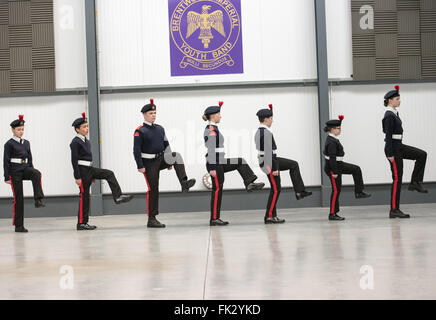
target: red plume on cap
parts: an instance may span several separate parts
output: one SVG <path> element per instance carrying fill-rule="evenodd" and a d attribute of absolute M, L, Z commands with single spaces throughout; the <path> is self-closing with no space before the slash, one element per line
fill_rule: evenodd
<path fill-rule="evenodd" d="M 272 112 L 273 108 L 273 104 L 269 104 L 269 108 Z"/>
<path fill-rule="evenodd" d="M 344 115 L 339 115 L 338 117 L 340 121 L 343 121 L 344 119 Z"/>
<path fill-rule="evenodd" d="M 396 91 L 399 91 L 400 90 L 400 86 L 399 85 L 395 85 L 395 87 L 394 87 Z"/>
<path fill-rule="evenodd" d="M 153 107 L 154 103 L 154 99 L 152 97 L 150 100 L 150 103 Z"/>
<path fill-rule="evenodd" d="M 85 120 L 86 116 L 85 111 L 84 113 L 83 111 L 82 116 Z"/>
<path fill-rule="evenodd" d="M 223 101 L 219 101 L 219 107 L 222 107 L 224 103 Z"/>
<path fill-rule="evenodd" d="M 24 117 L 24 115 L 19 115 L 19 120 L 22 121 L 23 121 Z"/>

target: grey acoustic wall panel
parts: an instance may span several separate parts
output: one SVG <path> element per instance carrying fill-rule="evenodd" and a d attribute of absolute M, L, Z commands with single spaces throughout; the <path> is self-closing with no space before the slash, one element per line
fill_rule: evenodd
<path fill-rule="evenodd" d="M 352 12 L 359 12 L 362 6 L 368 5 L 372 7 L 374 7 L 376 0 L 353 0 L 351 4 L 351 8 Z"/>
<path fill-rule="evenodd" d="M 30 1 L 12 1 L 9 5 L 9 24 L 12 25 L 28 25 L 31 23 L 30 20 Z"/>
<path fill-rule="evenodd" d="M 430 11 L 426 12 L 421 12 L 421 31 L 424 32 L 436 32 L 436 11 L 432 12 L 433 11 Z"/>
<path fill-rule="evenodd" d="M 419 11 L 420 9 L 420 0 L 397 0 L 397 10 L 399 11 L 406 10 L 414 10 Z"/>
<path fill-rule="evenodd" d="M 11 58 L 11 62 L 10 66 L 11 70 L 28 70 L 32 69 L 32 48 L 30 47 L 17 47 L 15 48 L 11 48 L 10 50 Z"/>
<path fill-rule="evenodd" d="M 0 86 L 0 93 L 23 92 L 50 92 L 56 90 L 55 79 L 55 64 L 54 41 L 53 14 L 53 0 L 0 0 L 0 76 L 2 83 Z"/>
<path fill-rule="evenodd" d="M 423 57 L 422 60 L 422 74 L 423 78 L 434 78 L 436 74 L 436 57 Z"/>
<path fill-rule="evenodd" d="M 422 53 L 422 78 L 432 78 L 436 77 L 436 0 L 430 1 L 421 1 L 420 24 L 421 31 Z"/>
<path fill-rule="evenodd" d="M 409 79 L 436 78 L 436 0 L 381 0 L 371 1 L 351 0 L 353 45 L 353 53 L 354 79 L 358 80 L 397 79 Z M 374 73 L 371 68 L 375 68 Z"/>
<path fill-rule="evenodd" d="M 376 36 L 373 28 L 361 28 L 360 13 L 361 8 L 368 7 L 373 8 L 375 4 L 376 0 L 356 0 L 351 2 L 352 18 L 352 32 L 353 36 L 352 40 L 353 46 L 353 57 L 354 55 L 353 67 L 357 80 L 362 79 L 368 79 L 375 80 L 376 76 L 376 63 L 375 59 L 376 53 Z"/>
<path fill-rule="evenodd" d="M 33 90 L 33 80 L 32 73 L 31 69 L 30 71 L 20 70 L 22 71 L 11 71 L 10 76 L 10 80 L 11 92 L 32 92 Z"/>
<path fill-rule="evenodd" d="M 7 25 L 0 25 L 0 49 L 5 49 L 9 48 L 9 29 Z"/>
<path fill-rule="evenodd" d="M 0 25 L 8 25 L 9 10 L 9 6 L 7 1 L 3 0 L 1 0 L 0 3 Z"/>
<path fill-rule="evenodd" d="M 421 37 L 422 49 L 422 56 L 425 57 L 436 56 L 436 32 L 432 32 L 434 33 L 422 33 Z"/>
<path fill-rule="evenodd" d="M 10 71 L 6 70 L 1 70 L 0 68 L 0 93 L 5 93 L 10 92 Z"/>
<path fill-rule="evenodd" d="M 356 57 L 353 61 L 353 67 L 355 74 L 357 74 L 361 79 L 370 80 L 376 80 L 376 58 L 374 57 Z M 359 78 L 355 79 L 359 81 Z"/>
<path fill-rule="evenodd" d="M 0 70 L 10 70 L 10 50 L 8 49 L 0 49 Z"/>
<path fill-rule="evenodd" d="M 436 11 L 436 1 L 432 0 L 421 0 L 420 2 L 421 10 L 426 11 Z"/>
<path fill-rule="evenodd" d="M 418 79 L 422 78 L 422 58 L 419 56 L 401 56 L 399 59 L 399 78 L 402 79 Z"/>
<path fill-rule="evenodd" d="M 418 11 L 411 11 L 407 10 L 409 11 L 399 11 L 398 14 L 398 33 L 419 34 L 420 32 L 420 12 Z"/>
<path fill-rule="evenodd" d="M 387 58 L 377 57 L 376 60 L 376 79 L 398 79 L 399 77 L 399 59 L 397 58 Z"/>
<path fill-rule="evenodd" d="M 420 56 L 421 54 L 421 38 L 420 34 L 398 34 L 397 38 L 398 40 L 397 45 L 398 43 L 398 54 L 401 56 L 408 56 L 413 55 Z"/>
<path fill-rule="evenodd" d="M 397 1 L 395 0 L 375 0 L 375 10 L 379 12 L 382 11 L 386 11 L 391 12 L 396 10 Z"/>
<path fill-rule="evenodd" d="M 393 33 L 397 33 L 398 31 L 398 25 L 397 14 L 394 12 L 375 11 L 375 32 L 379 34 Z"/>

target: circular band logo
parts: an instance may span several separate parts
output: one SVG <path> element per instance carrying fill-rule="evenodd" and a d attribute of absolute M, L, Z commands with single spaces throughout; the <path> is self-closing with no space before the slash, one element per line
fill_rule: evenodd
<path fill-rule="evenodd" d="M 172 42 L 183 55 L 183 58 L 178 65 L 183 69 L 190 66 L 200 70 L 214 70 L 225 64 L 230 67 L 234 66 L 235 62 L 231 56 L 232 49 L 237 45 L 241 32 L 240 15 L 231 0 L 181 0 L 174 10 L 170 19 L 170 30 Z"/>

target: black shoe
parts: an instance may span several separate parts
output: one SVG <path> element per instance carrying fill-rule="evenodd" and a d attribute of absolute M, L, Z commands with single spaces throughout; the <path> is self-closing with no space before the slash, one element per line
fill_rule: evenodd
<path fill-rule="evenodd" d="M 296 196 L 297 200 L 300 200 L 304 198 L 312 195 L 312 192 L 306 191 L 305 190 L 300 193 L 296 193 Z"/>
<path fill-rule="evenodd" d="M 428 190 L 424 189 L 424 188 L 420 182 L 411 182 L 409 185 L 408 190 L 412 191 L 416 191 L 420 193 L 428 193 Z"/>
<path fill-rule="evenodd" d="M 363 191 L 359 193 L 354 194 L 356 195 L 355 196 L 356 199 L 367 198 L 371 197 L 371 194 L 366 193 Z"/>
<path fill-rule="evenodd" d="M 342 217 L 341 217 L 335 213 L 336 214 L 330 214 L 328 218 L 331 221 L 342 221 L 346 219 Z"/>
<path fill-rule="evenodd" d="M 35 200 L 35 208 L 40 208 L 45 207 L 45 204 L 44 204 L 42 199 L 37 199 L 39 200 Z"/>
<path fill-rule="evenodd" d="M 389 218 L 393 219 L 394 218 L 410 218 L 410 215 L 408 214 L 403 213 L 401 210 L 397 209 L 395 210 L 390 210 Z"/>
<path fill-rule="evenodd" d="M 222 221 L 221 219 L 217 219 L 215 220 L 211 220 L 210 222 L 210 226 L 224 226 L 229 224 L 230 223 L 226 221 Z"/>
<path fill-rule="evenodd" d="M 25 228 L 24 227 L 24 226 L 20 227 L 15 227 L 15 232 L 20 233 L 26 233 L 29 231 Z"/>
<path fill-rule="evenodd" d="M 273 218 L 268 218 L 264 219 L 265 224 L 280 224 L 285 223 L 285 219 L 281 219 L 277 217 L 271 217 Z"/>
<path fill-rule="evenodd" d="M 121 196 L 116 199 L 115 198 L 115 203 L 118 204 L 129 202 L 131 199 L 132 201 L 133 196 L 131 195 L 121 195 Z"/>
<path fill-rule="evenodd" d="M 166 225 L 161 223 L 154 217 L 149 217 L 147 225 L 148 228 L 165 228 L 166 226 Z"/>
<path fill-rule="evenodd" d="M 77 224 L 77 230 L 94 230 L 98 227 L 94 226 L 87 224 Z"/>
<path fill-rule="evenodd" d="M 258 191 L 256 190 L 261 190 L 265 185 L 265 183 L 253 183 L 255 182 L 251 183 L 246 187 L 246 190 L 249 192 Z"/>
<path fill-rule="evenodd" d="M 195 179 L 189 179 L 191 180 L 182 181 L 181 186 L 182 184 L 182 192 L 186 193 L 190 191 L 188 190 L 195 185 L 196 181 Z"/>

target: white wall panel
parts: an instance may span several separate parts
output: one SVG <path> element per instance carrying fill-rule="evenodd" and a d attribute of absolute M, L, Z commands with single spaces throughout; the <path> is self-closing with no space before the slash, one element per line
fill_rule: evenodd
<path fill-rule="evenodd" d="M 207 76 L 171 77 L 170 64 L 168 4 L 166 0 L 133 0 L 121 2 L 117 0 L 98 0 L 97 4 L 98 12 L 98 34 L 101 86 L 121 86 L 238 81 L 309 79 L 316 78 L 316 64 L 314 6 L 313 1 L 301 0 L 242 0 L 242 19 L 244 62 L 244 74 Z"/>
<path fill-rule="evenodd" d="M 85 1 L 69 0 L 54 0 L 54 21 L 55 43 L 56 75 L 56 89 L 77 88 L 87 87 L 86 70 L 87 66 L 86 59 L 86 42 L 84 5 Z"/>
<path fill-rule="evenodd" d="M 345 79 L 350 78 L 353 73 L 352 48 L 352 35 L 351 12 L 351 0 L 326 0 L 326 13 L 327 35 L 328 59 L 328 64 L 329 78 L 332 79 Z"/>
<path fill-rule="evenodd" d="M 9 124 L 12 120 L 17 119 L 19 114 L 23 114 L 26 122 L 24 138 L 30 141 L 35 167 L 42 172 L 43 189 L 46 196 L 78 194 L 78 189 L 74 182 L 69 145 L 75 135 L 71 123 L 86 109 L 87 103 L 85 96 L 66 96 L 61 98 L 57 97 L 4 98 L 0 99 L 1 124 L 0 139 L 2 144 L 0 150 L 1 168 L 3 182 L 3 164 L 4 143 L 12 137 Z M 0 186 L 0 197 L 12 197 L 11 187 L 1 181 Z M 33 195 L 31 183 L 26 181 L 24 185 L 25 195 Z"/>
<path fill-rule="evenodd" d="M 221 90 L 209 92 L 195 91 L 149 94 L 125 94 L 103 95 L 101 104 L 102 110 L 101 114 L 102 166 L 115 172 L 124 191 L 131 192 L 143 192 L 147 191 L 144 176 L 138 173 L 133 156 L 133 132 L 144 121 L 140 111 L 151 95 L 154 99 L 158 109 L 157 123 L 164 126 L 173 150 L 181 153 L 184 158 L 188 175 L 197 179 L 198 183 L 193 190 L 205 190 L 201 181 L 206 172 L 205 163 L 205 149 L 203 139 L 203 133 L 206 123 L 201 119 L 204 109 L 210 105 L 216 105 L 220 99 L 225 102 L 222 113 L 223 119 L 220 129 L 225 136 L 226 157 L 244 157 L 250 164 L 260 178 L 269 185 L 266 176 L 258 169 L 257 156 L 254 143 L 254 135 L 258 127 L 258 120 L 255 114 L 259 108 L 273 102 L 275 106 L 275 123 L 273 128 L 279 150 L 279 155 L 299 161 L 303 177 L 307 185 L 319 185 L 319 144 L 317 98 L 316 88 L 267 89 L 263 90 L 257 89 Z M 161 191 L 181 191 L 174 171 L 162 171 L 160 185 Z M 244 187 L 237 172 L 226 174 L 225 189 L 240 189 Z M 291 186 L 289 174 L 282 172 L 283 186 Z M 104 192 L 109 192 L 108 186 L 104 183 Z"/>
<path fill-rule="evenodd" d="M 388 183 L 392 181 L 389 165 L 384 153 L 384 138 L 381 121 L 384 115 L 383 97 L 386 92 L 392 89 L 394 85 L 365 85 L 361 86 L 352 86 L 332 87 L 331 94 L 331 104 L 332 116 L 336 117 L 340 114 L 344 114 L 343 131 L 340 139 L 345 149 L 346 156 L 345 161 L 357 164 L 362 167 L 365 183 Z M 399 110 L 405 132 L 403 143 L 417 147 L 427 151 L 428 155 L 427 167 L 425 177 L 425 181 L 436 181 L 436 145 L 434 141 L 434 125 L 436 118 L 436 109 L 432 101 L 436 101 L 436 84 L 401 84 L 401 96 L 402 104 Z M 414 162 L 405 160 L 404 182 L 410 181 Z M 344 179 L 344 183 L 352 183 L 352 179 L 348 177 Z"/>

